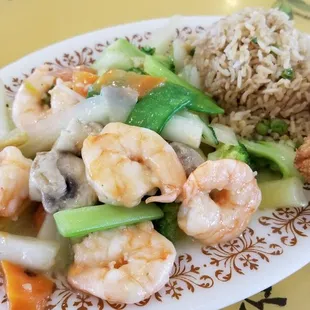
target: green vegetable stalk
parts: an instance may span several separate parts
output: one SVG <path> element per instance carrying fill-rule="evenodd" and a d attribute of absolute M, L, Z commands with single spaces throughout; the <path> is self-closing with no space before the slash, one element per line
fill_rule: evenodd
<path fill-rule="evenodd" d="M 175 113 L 181 109 L 191 104 L 195 97 L 191 91 L 181 86 L 171 83 L 166 83 L 154 89 L 146 95 L 136 104 L 128 118 L 126 123 L 130 125 L 142 127 L 150 129 L 158 133 L 162 131 L 166 124 Z"/>
<path fill-rule="evenodd" d="M 210 97 L 205 94 L 204 93 L 176 75 L 151 56 L 146 56 L 144 64 L 144 71 L 148 74 L 152 76 L 162 77 L 166 78 L 170 82 L 182 86 L 192 91 L 196 96 L 195 100 L 190 104 L 189 109 L 194 111 L 207 113 L 212 114 L 220 114 L 224 112 L 224 110 L 218 106 L 214 100 Z"/>
<path fill-rule="evenodd" d="M 266 161 L 266 164 L 271 163 L 271 168 L 275 170 L 279 170 L 285 179 L 293 176 L 301 178 L 301 177 L 294 165 L 295 153 L 294 149 L 290 146 L 274 142 L 261 141 L 257 142 L 241 139 L 240 142 L 244 145 L 251 156 L 257 157 L 258 160 Z"/>
<path fill-rule="evenodd" d="M 262 193 L 262 201 L 260 205 L 260 209 L 271 209 L 289 207 L 304 207 L 309 203 L 305 195 L 303 188 L 303 182 L 299 178 L 293 177 L 291 178 L 271 181 L 267 181 L 259 183 L 259 187 Z"/>
<path fill-rule="evenodd" d="M 154 204 L 146 204 L 142 202 L 139 205 L 133 208 L 128 208 L 106 204 L 106 205 L 91 206 L 60 211 L 54 214 L 54 216 L 59 233 L 65 237 L 80 237 L 96 231 L 105 230 L 128 225 L 136 224 L 144 221 L 155 220 L 163 217 L 163 213 L 161 209 Z"/>

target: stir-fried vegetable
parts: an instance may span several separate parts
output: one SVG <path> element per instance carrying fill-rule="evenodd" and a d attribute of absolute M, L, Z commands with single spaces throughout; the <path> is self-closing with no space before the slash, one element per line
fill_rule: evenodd
<path fill-rule="evenodd" d="M 165 78 L 160 78 L 154 77 L 147 75 L 143 75 L 133 72 L 127 72 L 123 70 L 117 69 L 112 69 L 103 74 L 89 89 L 87 97 L 91 97 L 95 95 L 99 95 L 102 87 L 105 86 L 128 87 L 137 91 L 140 98 L 147 94 L 150 91 L 165 81 Z"/>
<path fill-rule="evenodd" d="M 208 159 L 210 160 L 229 159 L 233 159 L 244 162 L 249 165 L 250 165 L 250 157 L 244 145 L 241 144 L 237 145 L 233 145 L 223 144 L 219 147 L 218 147 L 216 151 L 208 154 Z"/>
<path fill-rule="evenodd" d="M 118 39 L 118 40 L 105 49 L 99 59 L 93 64 L 93 68 L 97 70 L 100 75 L 107 71 L 111 69 L 115 69 L 130 70 L 133 68 L 137 68 L 142 69 L 142 67 L 146 53 L 130 43 L 124 39 Z M 160 54 L 156 54 L 152 56 L 163 65 L 169 69 L 170 69 L 173 63 L 170 57 L 161 55 Z"/>
<path fill-rule="evenodd" d="M 68 239 L 60 235 L 57 228 L 54 217 L 50 214 L 46 214 L 46 215 L 37 236 L 38 239 L 43 240 L 57 241 L 59 244 L 59 250 L 56 257 L 55 261 L 55 265 L 53 266 L 53 270 L 60 271 L 65 270 L 69 263 L 71 257 L 70 252 L 70 243 Z"/>
<path fill-rule="evenodd" d="M 179 237 L 183 235 L 183 234 L 178 225 L 177 219 L 177 215 L 179 210 L 179 204 L 173 203 L 169 204 L 166 204 L 162 207 L 161 208 L 163 212 L 164 216 L 161 219 L 154 221 L 154 226 L 157 231 L 168 239 L 172 242 L 175 243 L 178 239 Z"/>
<path fill-rule="evenodd" d="M 156 58 L 156 55 L 153 56 L 147 55 L 129 42 L 123 39 L 120 39 L 105 50 L 99 60 L 94 63 L 93 67 L 101 73 L 113 68 L 128 70 L 135 66 L 133 59 L 142 58 L 145 72 L 152 76 L 165 78 L 170 82 L 180 85 L 192 91 L 196 94 L 196 99 L 190 106 L 191 110 L 213 114 L 217 114 L 225 112 L 218 106 L 217 106 L 214 100 L 176 75 L 165 66 L 163 62 Z M 108 56 L 113 54 L 113 62 Z"/>
<path fill-rule="evenodd" d="M 193 101 L 189 107 L 190 110 L 212 114 L 220 114 L 224 112 L 224 110 L 218 106 L 214 100 L 209 96 L 205 94 L 198 89 L 194 87 L 181 78 L 179 77 L 153 58 L 153 57 L 146 55 L 144 65 L 144 71 L 149 74 L 153 76 L 161 77 L 165 78 L 170 82 L 184 87 L 192 91 L 196 95 L 196 99 Z"/>
<path fill-rule="evenodd" d="M 176 73 L 180 73 L 184 67 L 185 61 L 185 59 L 188 54 L 185 44 L 185 42 L 179 38 L 178 38 L 174 40 L 172 45 L 173 47 L 173 56 L 176 72 Z"/>
<path fill-rule="evenodd" d="M 212 127 L 215 133 L 217 140 L 222 143 L 228 145 L 239 145 L 236 135 L 233 130 L 229 127 L 221 124 L 212 124 Z"/>
<path fill-rule="evenodd" d="M 73 71 L 72 78 L 73 86 L 73 90 L 78 93 L 84 97 L 86 97 L 88 92 L 88 87 L 95 82 L 98 78 L 98 76 L 97 75 L 90 72 L 82 71 Z"/>
<path fill-rule="evenodd" d="M 138 102 L 133 109 L 127 120 L 127 124 L 141 127 L 148 128 L 158 133 L 160 133 L 168 121 L 177 111 L 191 104 L 194 99 L 194 95 L 190 91 L 183 87 L 172 83 L 166 83 L 161 86 L 156 88 L 151 91 Z"/>
<path fill-rule="evenodd" d="M 78 119 L 86 123 L 93 122 L 97 122 L 104 125 L 110 122 L 124 122 L 127 118 L 132 108 L 136 104 L 137 98 L 137 93 L 133 90 L 111 87 L 106 87 L 101 90 L 101 95 L 92 98 L 86 99 L 82 102 L 74 106 L 68 108 L 56 114 L 52 114 L 47 118 L 39 121 L 28 131 L 29 141 L 21 147 L 23 154 L 28 157 L 33 157 L 37 152 L 49 150 L 60 134 L 61 131 L 64 130 L 73 118 Z"/>
<path fill-rule="evenodd" d="M 260 205 L 260 209 L 266 209 L 270 208 L 275 209 L 275 208 L 294 207 L 304 207 L 308 205 L 308 200 L 305 195 L 303 188 L 303 182 L 299 178 L 295 177 L 285 179 L 269 181 L 258 183 L 262 193 L 262 201 Z"/>
<path fill-rule="evenodd" d="M 145 221 L 158 219 L 162 217 L 163 213 L 159 207 L 151 203 L 146 205 L 142 201 L 139 205 L 133 208 L 127 208 L 118 206 L 108 205 L 109 204 L 104 205 L 92 206 L 68 210 L 60 211 L 54 214 L 59 233 L 65 237 L 77 237 L 86 235 L 89 233 L 101 230 L 105 230 L 121 226 L 130 225 Z"/>
<path fill-rule="evenodd" d="M 259 158 L 267 159 L 277 167 L 282 174 L 284 178 L 292 177 L 294 176 L 301 177 L 294 165 L 295 152 L 294 149 L 289 146 L 275 142 L 263 141 L 256 142 L 243 139 L 239 141 L 245 146 L 247 150 L 250 154 Z"/>
<path fill-rule="evenodd" d="M 219 142 L 216 135 L 214 130 L 207 122 L 203 121 L 201 117 L 200 116 L 196 114 L 185 110 L 180 112 L 179 115 L 187 118 L 193 120 L 193 122 L 198 123 L 196 124 L 201 124 L 202 128 L 202 137 L 201 141 L 206 144 L 211 145 L 209 146 L 216 147 L 219 143 Z"/>
<path fill-rule="evenodd" d="M 135 66 L 133 58 L 140 58 L 143 60 L 146 54 L 124 39 L 119 39 L 104 50 L 98 60 L 93 63 L 92 67 L 97 70 L 100 75 L 106 71 L 112 69 L 120 69 L 127 70 Z"/>
<path fill-rule="evenodd" d="M 269 169 L 260 169 L 259 171 L 258 169 L 258 173 L 256 177 L 258 183 L 262 183 L 265 182 L 278 180 L 282 179 L 282 176 L 280 172 L 276 172 Z"/>
<path fill-rule="evenodd" d="M 162 130 L 161 135 L 164 139 L 170 141 L 183 143 L 190 146 L 194 148 L 199 148 L 201 141 L 203 130 L 203 126 L 202 122 L 198 122 L 191 118 L 185 117 L 178 115 L 174 115 L 168 122 Z"/>
<path fill-rule="evenodd" d="M 1 265 L 5 278 L 5 284 L 8 301 L 10 310 L 19 310 L 23 309 L 32 310 L 42 310 L 46 309 L 47 301 L 48 297 L 52 294 L 54 286 L 54 282 L 43 275 L 29 271 L 20 266 L 11 263 L 7 261 L 2 261 Z"/>
<path fill-rule="evenodd" d="M 195 66 L 191 64 L 186 64 L 180 73 L 179 76 L 180 77 L 193 86 L 198 89 L 200 89 L 202 83 L 199 72 L 196 66 Z"/>
<path fill-rule="evenodd" d="M 171 17 L 166 24 L 162 26 L 158 29 L 154 31 L 152 37 L 149 42 L 150 46 L 155 47 L 158 54 L 165 54 L 169 51 L 171 43 L 174 39 L 176 36 L 176 29 L 181 26 L 181 20 L 180 16 L 175 16 Z"/>
<path fill-rule="evenodd" d="M 30 269 L 39 270 L 49 270 L 53 266 L 55 262 L 55 258 L 59 249 L 59 245 L 58 242 L 50 241 L 43 241 L 36 238 L 31 237 L 19 236 L 7 233 L 1 232 L 0 235 L 0 260 L 8 260 L 12 262 Z"/>

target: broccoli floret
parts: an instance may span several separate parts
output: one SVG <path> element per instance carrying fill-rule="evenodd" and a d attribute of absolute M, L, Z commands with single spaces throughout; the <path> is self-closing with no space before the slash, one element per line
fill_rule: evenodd
<path fill-rule="evenodd" d="M 209 160 L 228 159 L 233 159 L 244 162 L 249 165 L 250 165 L 250 157 L 244 145 L 240 143 L 239 145 L 233 145 L 223 144 L 219 147 L 217 149 L 215 152 L 209 154 L 208 157 Z"/>
<path fill-rule="evenodd" d="M 172 242 L 175 243 L 177 239 L 179 239 L 182 234 L 177 222 L 177 216 L 179 209 L 179 204 L 173 203 L 169 203 L 171 204 L 166 204 L 161 207 L 161 208 L 164 213 L 164 217 L 160 219 L 153 222 L 156 230 Z"/>
<path fill-rule="evenodd" d="M 281 172 L 284 178 L 292 177 L 294 176 L 301 177 L 294 165 L 295 153 L 293 148 L 285 144 L 281 144 L 276 142 L 262 141 L 255 142 L 253 141 L 249 141 L 244 139 L 240 141 L 246 148 L 249 153 L 250 153 L 252 162 L 257 166 L 257 169 L 265 167 L 268 167 L 273 170 Z"/>

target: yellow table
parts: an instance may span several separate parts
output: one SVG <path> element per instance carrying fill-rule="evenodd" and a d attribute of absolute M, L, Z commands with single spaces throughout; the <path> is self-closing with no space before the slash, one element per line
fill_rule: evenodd
<path fill-rule="evenodd" d="M 0 68 L 21 57 L 40 48 L 79 34 L 117 24 L 146 19 L 170 16 L 175 14 L 188 15 L 224 15 L 229 14 L 247 6 L 258 6 L 271 7 L 276 0 L 192 0 L 188 1 L 157 0 L 153 1 L 145 0 L 120 0 L 116 1 L 98 0 L 0 0 L 0 56 Z M 310 264 L 298 272 L 276 285 L 272 289 L 254 296 L 244 301 L 230 307 L 226 310 L 275 309 L 280 306 L 285 310 L 297 310 L 310 309 L 310 296 L 309 292 L 310 274 Z M 308 11 L 302 0 L 277 0 L 292 9 L 297 27 L 304 31 L 310 31 L 310 1 Z"/>

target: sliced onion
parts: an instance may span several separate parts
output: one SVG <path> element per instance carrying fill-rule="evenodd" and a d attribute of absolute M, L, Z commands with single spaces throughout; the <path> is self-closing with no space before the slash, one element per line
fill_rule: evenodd
<path fill-rule="evenodd" d="M 164 27 L 158 29 L 154 32 L 153 33 L 152 39 L 150 41 L 148 45 L 149 45 L 156 48 L 156 53 L 159 54 L 164 54 L 168 51 L 172 41 L 175 39 L 176 35 L 176 28 L 178 28 L 181 24 L 181 16 L 175 16 L 171 17 L 168 22 Z"/>
<path fill-rule="evenodd" d="M 70 259 L 70 244 L 69 239 L 63 237 L 59 234 L 54 217 L 50 214 L 46 214 L 46 215 L 40 230 L 37 236 L 38 239 L 43 240 L 48 240 L 56 242 L 60 243 L 59 244 L 59 250 L 55 259 L 55 264 L 53 270 L 56 271 L 60 271 L 65 269 L 69 263 Z"/>
<path fill-rule="evenodd" d="M 197 122 L 196 120 L 177 115 L 174 115 L 169 121 L 166 125 L 160 135 L 165 139 L 174 142 L 178 142 L 186 144 L 194 148 L 199 148 L 201 141 L 203 126 L 201 122 Z"/>
<path fill-rule="evenodd" d="M 185 62 L 185 58 L 188 56 L 187 51 L 185 46 L 185 42 L 179 38 L 178 38 L 173 41 L 173 57 L 175 68 L 177 74 L 181 72 L 184 67 Z"/>
<path fill-rule="evenodd" d="M 4 232 L 0 232 L 0 260 L 7 260 L 14 263 L 31 269 L 38 270 L 48 270 L 55 264 L 55 260 L 57 253 L 59 249 L 59 243 L 55 241 L 44 241 L 37 238 L 21 236 L 11 234 Z"/>
<path fill-rule="evenodd" d="M 235 133 L 234 132 L 230 127 L 220 124 L 212 124 L 212 128 L 213 128 L 217 138 L 219 142 L 230 145 L 238 145 L 239 143 Z"/>
<path fill-rule="evenodd" d="M 200 75 L 198 71 L 197 67 L 189 64 L 185 66 L 180 74 L 181 77 L 196 88 L 201 89 L 201 80 Z"/>

